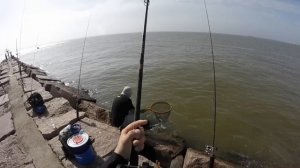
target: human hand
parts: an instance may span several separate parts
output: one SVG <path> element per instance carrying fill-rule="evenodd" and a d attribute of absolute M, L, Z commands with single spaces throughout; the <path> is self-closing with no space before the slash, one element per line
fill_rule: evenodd
<path fill-rule="evenodd" d="M 130 124 L 124 128 L 121 132 L 120 138 L 119 139 L 118 144 L 114 152 L 120 155 L 124 158 L 128 160 L 130 159 L 131 152 L 132 148 L 132 144 L 134 146 L 136 151 L 140 151 L 143 150 L 144 146 L 145 138 L 144 130 L 142 126 L 147 124 L 148 121 L 146 120 L 139 120 Z"/>

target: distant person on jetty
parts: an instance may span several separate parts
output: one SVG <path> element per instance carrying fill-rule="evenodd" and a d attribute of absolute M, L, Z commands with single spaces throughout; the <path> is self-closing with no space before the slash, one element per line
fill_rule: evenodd
<path fill-rule="evenodd" d="M 141 151 L 142 149 L 143 151 L 145 139 L 146 141 L 144 130 L 142 126 L 146 125 L 147 124 L 147 120 L 139 120 L 130 124 L 124 128 L 121 132 L 119 140 L 117 146 L 114 151 L 108 159 L 101 166 L 101 168 L 114 168 L 118 166 L 116 165 L 127 165 L 131 157 L 132 150 Z"/>
<path fill-rule="evenodd" d="M 120 95 L 115 98 L 113 102 L 110 116 L 111 124 L 116 127 L 120 127 L 124 122 L 125 119 L 128 114 L 130 114 L 133 116 L 132 114 L 134 113 L 134 107 L 130 98 L 132 94 L 132 91 L 130 87 L 129 86 L 125 86 Z M 132 122 L 128 122 L 128 124 L 130 123 Z M 125 127 L 127 125 L 126 123 Z"/>

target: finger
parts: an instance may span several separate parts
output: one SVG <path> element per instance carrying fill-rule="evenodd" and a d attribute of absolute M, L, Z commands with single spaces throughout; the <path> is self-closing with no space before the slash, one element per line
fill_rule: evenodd
<path fill-rule="evenodd" d="M 136 151 L 140 151 L 144 149 L 144 141 L 136 140 L 134 140 L 133 143 L 134 148 Z"/>
<path fill-rule="evenodd" d="M 144 135 L 145 133 L 144 127 L 139 127 L 139 130 L 142 132 L 140 133 Z"/>
<path fill-rule="evenodd" d="M 122 135 L 125 137 L 127 138 L 125 139 L 131 140 L 131 141 L 135 139 L 140 139 L 144 137 L 144 135 L 140 129 L 134 129 L 128 132 L 129 133 Z"/>
<path fill-rule="evenodd" d="M 140 120 L 136 121 L 130 124 L 122 130 L 123 131 L 121 132 L 126 134 L 130 131 L 141 126 L 146 125 L 148 121 L 146 120 Z"/>
<path fill-rule="evenodd" d="M 133 141 L 133 145 L 136 146 L 144 145 L 146 139 L 144 137 L 140 139 L 136 139 Z"/>

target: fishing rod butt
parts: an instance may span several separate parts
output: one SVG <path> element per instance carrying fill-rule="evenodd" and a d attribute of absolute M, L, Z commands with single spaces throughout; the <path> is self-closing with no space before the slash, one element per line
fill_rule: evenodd
<path fill-rule="evenodd" d="M 213 155 L 214 156 L 210 156 L 209 164 L 209 168 L 213 168 L 214 166 L 215 156 Z"/>

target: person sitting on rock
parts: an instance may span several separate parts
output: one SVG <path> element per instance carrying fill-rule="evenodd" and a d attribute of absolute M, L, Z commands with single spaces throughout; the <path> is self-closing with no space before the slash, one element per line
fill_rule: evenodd
<path fill-rule="evenodd" d="M 112 126 L 119 127 L 123 124 L 124 121 L 126 116 L 130 113 L 131 114 L 133 114 L 134 110 L 134 107 L 130 98 L 132 93 L 132 91 L 130 87 L 129 86 L 125 86 L 120 95 L 115 98 L 113 102 L 111 111 L 110 116 L 110 118 Z"/>

